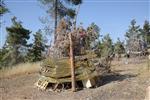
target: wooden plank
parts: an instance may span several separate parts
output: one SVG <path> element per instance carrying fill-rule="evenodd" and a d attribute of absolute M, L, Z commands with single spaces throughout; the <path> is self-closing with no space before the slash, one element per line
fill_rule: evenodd
<path fill-rule="evenodd" d="M 86 79 L 88 80 L 83 80 L 82 82 L 84 87 L 86 88 L 90 88 L 94 86 L 95 86 L 96 83 L 94 79 Z"/>
<path fill-rule="evenodd" d="M 71 69 L 71 75 L 72 87 L 72 91 L 75 92 L 76 91 L 75 80 L 75 70 L 74 65 L 74 61 L 73 57 L 74 59 L 73 54 L 73 49 L 72 36 L 71 32 L 69 33 L 70 47 L 70 55 Z"/>

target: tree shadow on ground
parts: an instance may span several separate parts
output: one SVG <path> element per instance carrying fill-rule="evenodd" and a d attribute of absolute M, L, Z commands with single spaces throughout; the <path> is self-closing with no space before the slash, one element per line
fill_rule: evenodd
<path fill-rule="evenodd" d="M 113 70 L 113 72 L 115 72 L 116 74 L 121 72 L 125 72 L 125 71 L 131 71 L 132 69 L 126 69 L 126 70 Z M 134 69 L 133 69 L 134 70 Z"/>
<path fill-rule="evenodd" d="M 124 79 L 129 79 L 137 76 L 139 74 L 122 74 L 124 75 L 117 73 L 115 73 L 111 72 L 111 73 L 104 75 L 101 77 L 101 82 L 102 80 L 101 85 L 103 85 L 116 81 L 120 82 L 121 81 L 126 80 Z"/>

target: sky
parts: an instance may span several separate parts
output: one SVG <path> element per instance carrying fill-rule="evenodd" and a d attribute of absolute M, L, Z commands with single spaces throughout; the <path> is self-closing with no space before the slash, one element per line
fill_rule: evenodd
<path fill-rule="evenodd" d="M 111 37 L 114 42 L 116 41 L 118 37 L 123 41 L 125 38 L 124 36 L 132 19 L 136 19 L 138 25 L 142 26 L 145 20 L 146 20 L 150 21 L 150 0 L 83 0 L 83 4 L 81 5 L 79 13 L 77 19 L 77 24 L 82 23 L 85 28 L 91 24 L 93 22 L 97 24 L 100 28 L 101 29 L 100 34 L 103 36 L 109 33 Z M 7 34 L 5 28 L 11 26 L 11 17 L 16 16 L 18 20 L 22 21 L 24 27 L 30 30 L 34 33 L 40 29 L 44 27 L 44 25 L 40 22 L 39 18 L 47 15 L 44 9 L 42 8 L 37 0 L 5 0 L 5 3 L 10 11 L 11 12 L 6 14 L 1 17 L 1 21 L 3 22 L 0 28 L 0 48 L 2 47 L 5 42 Z M 32 34 L 31 37 L 30 41 L 31 43 L 33 39 L 33 35 Z"/>

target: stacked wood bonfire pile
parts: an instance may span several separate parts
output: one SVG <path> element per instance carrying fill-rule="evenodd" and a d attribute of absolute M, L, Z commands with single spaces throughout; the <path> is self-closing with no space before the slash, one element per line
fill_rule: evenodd
<path fill-rule="evenodd" d="M 35 85 L 39 88 L 44 90 L 48 87 L 55 91 L 56 90 L 62 90 L 71 88 L 71 74 L 70 63 L 69 58 L 57 59 L 53 59 L 53 60 L 49 58 L 50 59 L 47 59 L 42 63 L 40 73 L 41 75 L 39 79 L 36 83 Z M 98 85 L 100 80 L 99 80 L 101 76 L 109 71 L 109 67 L 100 63 L 95 59 L 89 59 L 85 57 L 76 57 L 75 64 L 75 77 L 77 88 L 81 88 L 85 87 L 87 88 L 94 87 Z"/>

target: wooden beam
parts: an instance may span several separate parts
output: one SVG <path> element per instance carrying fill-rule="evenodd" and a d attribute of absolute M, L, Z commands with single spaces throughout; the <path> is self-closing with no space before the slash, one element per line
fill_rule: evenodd
<path fill-rule="evenodd" d="M 72 91 L 75 92 L 76 91 L 75 80 L 75 74 L 74 61 L 73 48 L 72 35 L 70 31 L 69 35 L 70 47 L 70 56 L 71 70 L 71 75 L 72 87 Z"/>

